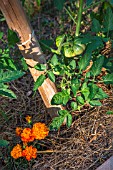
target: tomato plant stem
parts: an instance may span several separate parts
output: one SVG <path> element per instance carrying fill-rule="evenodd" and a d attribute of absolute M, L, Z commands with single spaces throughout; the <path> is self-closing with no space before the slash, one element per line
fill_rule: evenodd
<path fill-rule="evenodd" d="M 79 6 L 78 15 L 78 19 L 76 27 L 76 31 L 75 35 L 78 36 L 79 36 L 79 34 L 81 23 L 82 16 L 83 6 L 83 0 L 79 0 Z"/>

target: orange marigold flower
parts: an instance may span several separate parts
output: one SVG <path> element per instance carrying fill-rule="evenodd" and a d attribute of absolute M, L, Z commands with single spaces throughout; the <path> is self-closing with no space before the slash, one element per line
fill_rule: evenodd
<path fill-rule="evenodd" d="M 29 122 L 29 125 L 32 121 L 31 120 L 31 116 L 26 116 L 26 118 L 25 118 L 28 124 Z"/>
<path fill-rule="evenodd" d="M 15 159 L 20 158 L 18 157 L 22 157 L 22 150 L 21 145 L 17 144 L 12 150 L 11 152 L 11 156 Z"/>
<path fill-rule="evenodd" d="M 26 149 L 22 151 L 22 156 L 25 157 L 29 162 L 32 158 L 36 158 L 37 156 L 37 149 L 32 147 L 33 146 L 28 146 L 25 148 Z"/>
<path fill-rule="evenodd" d="M 32 130 L 30 128 L 26 128 L 22 130 L 24 131 L 21 133 L 21 140 L 24 142 L 32 142 L 34 140 L 34 136 L 32 134 Z"/>
<path fill-rule="evenodd" d="M 16 130 L 16 135 L 19 136 L 20 136 L 23 130 L 21 127 L 17 127 Z"/>
<path fill-rule="evenodd" d="M 49 130 L 47 126 L 43 123 L 38 122 L 40 123 L 35 123 L 33 126 L 32 131 L 32 135 L 33 133 L 34 138 L 39 140 L 44 139 L 47 135 L 48 137 Z"/>

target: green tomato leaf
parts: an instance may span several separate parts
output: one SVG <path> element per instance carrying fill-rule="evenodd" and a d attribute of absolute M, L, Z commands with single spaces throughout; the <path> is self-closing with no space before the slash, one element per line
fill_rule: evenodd
<path fill-rule="evenodd" d="M 66 124 L 68 128 L 71 126 L 72 122 L 72 115 L 71 114 L 67 114 L 66 119 Z"/>
<path fill-rule="evenodd" d="M 76 62 L 77 61 L 73 60 L 69 63 L 70 68 L 73 70 L 76 68 Z"/>
<path fill-rule="evenodd" d="M 110 110 L 105 113 L 107 114 L 113 114 L 113 110 Z"/>
<path fill-rule="evenodd" d="M 45 75 L 40 75 L 37 79 L 34 85 L 33 91 L 36 91 L 39 87 L 40 86 L 41 86 L 46 78 Z"/>
<path fill-rule="evenodd" d="M 46 70 L 46 65 L 38 63 L 39 64 L 37 64 L 33 67 L 37 70 L 42 71 Z"/>
<path fill-rule="evenodd" d="M 92 22 L 92 24 L 91 31 L 97 33 L 101 31 L 101 26 L 98 20 L 94 18 Z"/>
<path fill-rule="evenodd" d="M 77 110 L 77 106 L 78 107 L 76 102 L 71 102 L 71 107 L 73 110 Z"/>
<path fill-rule="evenodd" d="M 77 79 L 75 78 L 71 80 L 71 89 L 73 93 L 73 94 L 75 98 L 78 90 L 79 90 L 80 86 L 80 81 Z"/>
<path fill-rule="evenodd" d="M 48 74 L 47 72 L 49 79 L 53 82 L 55 82 L 55 76 L 53 72 L 52 71 L 48 71 Z"/>
<path fill-rule="evenodd" d="M 107 75 L 102 77 L 104 83 L 107 84 L 113 84 L 113 73 L 109 74 L 107 74 Z"/>
<path fill-rule="evenodd" d="M 58 65 L 58 58 L 56 54 L 54 54 L 50 61 L 53 66 L 54 66 Z"/>
<path fill-rule="evenodd" d="M 85 99 L 86 100 L 87 100 L 90 93 L 89 88 L 90 87 L 88 87 L 86 82 L 84 82 L 81 88 L 81 92 L 83 95 Z"/>
<path fill-rule="evenodd" d="M 98 100 L 92 100 L 88 103 L 92 106 L 102 106 L 102 103 Z"/>
<path fill-rule="evenodd" d="M 108 33 L 110 33 L 108 32 L 113 30 L 113 13 L 111 8 L 109 7 L 108 7 L 104 15 L 104 19 L 103 24 L 104 27 L 106 32 Z"/>
<path fill-rule="evenodd" d="M 51 101 L 52 106 L 53 105 L 57 105 L 61 104 L 66 105 L 66 104 L 70 98 L 70 95 L 67 90 L 63 90 L 62 92 L 58 92 L 58 93 L 54 95 Z"/>
<path fill-rule="evenodd" d="M 13 31 L 9 29 L 8 32 L 8 41 L 9 45 L 13 46 L 20 41 L 19 40 L 19 39 L 16 33 L 16 32 Z"/>
<path fill-rule="evenodd" d="M 83 105 L 84 105 L 84 100 L 82 96 L 77 96 L 76 98 L 79 103 Z"/>
<path fill-rule="evenodd" d="M 90 63 L 91 58 L 91 54 L 86 53 L 83 57 L 82 56 L 79 62 L 78 61 L 79 69 L 80 71 L 81 69 L 81 71 L 86 69 L 87 67 Z"/>
<path fill-rule="evenodd" d="M 90 92 L 89 96 L 87 97 L 91 100 L 92 100 L 96 94 L 99 88 L 96 84 L 90 83 L 88 85 Z"/>
<path fill-rule="evenodd" d="M 101 89 L 103 88 L 99 88 L 98 91 L 95 96 L 94 99 L 98 99 L 101 100 L 105 98 L 106 98 L 110 97 Z"/>
<path fill-rule="evenodd" d="M 100 47 L 103 47 L 103 41 L 101 37 L 97 36 L 92 36 L 94 37 L 91 37 L 89 44 L 87 46 L 86 53 L 87 53 L 91 54 L 93 50 L 94 51 L 96 50 Z"/>
<path fill-rule="evenodd" d="M 57 131 L 63 123 L 63 122 L 65 118 L 64 116 L 58 116 L 60 117 L 55 117 L 52 121 L 52 123 L 50 125 L 50 130 L 56 129 Z"/>
<path fill-rule="evenodd" d="M 59 110 L 58 113 L 60 116 L 65 116 L 70 113 L 68 112 L 70 111 L 64 110 Z"/>
<path fill-rule="evenodd" d="M 101 57 L 97 58 L 96 62 L 95 60 L 90 70 L 91 73 L 94 77 L 99 75 L 101 72 L 103 66 L 104 60 L 104 56 L 99 56 Z"/>

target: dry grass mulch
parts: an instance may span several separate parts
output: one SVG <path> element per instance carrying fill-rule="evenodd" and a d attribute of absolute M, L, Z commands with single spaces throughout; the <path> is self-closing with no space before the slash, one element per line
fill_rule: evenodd
<path fill-rule="evenodd" d="M 110 95 L 109 99 L 104 99 L 102 107 L 94 108 L 86 111 L 80 116 L 73 115 L 73 122 L 72 126 L 68 129 L 64 126 L 58 131 L 54 131 L 50 132 L 48 137 L 44 140 L 40 142 L 40 146 L 38 155 L 36 160 L 35 160 L 28 165 L 30 166 L 26 168 L 24 167 L 14 165 L 13 158 L 10 162 L 13 166 L 13 170 L 29 170 L 27 169 L 35 170 L 39 169 L 40 170 L 73 170 L 71 169 L 78 170 L 94 170 L 107 159 L 113 154 L 113 115 L 107 115 L 105 111 L 113 110 L 113 94 L 112 89 L 106 91 Z M 8 99 L 1 97 L 0 100 L 0 108 L 1 116 L 0 114 L 1 134 L 1 138 L 9 141 L 11 146 L 17 145 L 18 139 L 15 135 L 15 128 L 18 126 L 26 127 L 27 125 L 25 121 L 25 115 L 31 115 L 34 123 L 39 121 L 44 122 L 48 125 L 50 124 L 51 120 L 50 116 L 49 116 L 41 98 L 39 92 L 34 96 L 32 91 L 33 85 L 33 81 L 28 72 L 25 76 L 18 80 L 11 83 L 10 84 L 11 89 L 15 92 L 17 96 L 17 100 Z M 7 149 L 2 149 L 3 158 L 1 156 L 1 165 L 2 169 L 9 170 L 7 167 L 9 155 L 7 153 Z"/>

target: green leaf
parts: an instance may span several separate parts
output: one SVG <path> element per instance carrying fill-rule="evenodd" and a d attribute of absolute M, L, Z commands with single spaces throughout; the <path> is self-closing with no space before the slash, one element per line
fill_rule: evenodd
<path fill-rule="evenodd" d="M 92 106 L 102 106 L 102 103 L 98 100 L 92 100 L 88 103 Z"/>
<path fill-rule="evenodd" d="M 72 115 L 71 114 L 67 114 L 66 119 L 66 126 L 69 128 L 71 126 L 72 122 Z"/>
<path fill-rule="evenodd" d="M 94 99 L 98 99 L 101 100 L 105 98 L 106 98 L 110 97 L 101 89 L 103 88 L 99 88 L 98 91 L 95 96 Z"/>
<path fill-rule="evenodd" d="M 77 61 L 73 60 L 69 63 L 70 68 L 73 70 L 76 68 L 76 62 Z"/>
<path fill-rule="evenodd" d="M 113 73 L 109 74 L 107 74 L 107 75 L 102 77 L 104 83 L 107 84 L 113 84 Z"/>
<path fill-rule="evenodd" d="M 58 10 L 62 10 L 65 2 L 65 0 L 54 0 L 54 4 L 55 6 Z"/>
<path fill-rule="evenodd" d="M 77 96 L 76 98 L 79 103 L 83 105 L 84 105 L 84 100 L 82 96 Z"/>
<path fill-rule="evenodd" d="M 73 110 L 77 110 L 77 106 L 78 107 L 76 102 L 71 102 L 71 107 Z"/>
<path fill-rule="evenodd" d="M 81 93 L 82 93 L 85 99 L 86 100 L 87 100 L 90 93 L 89 88 L 90 87 L 88 87 L 86 82 L 85 81 L 82 85 L 81 89 Z"/>
<path fill-rule="evenodd" d="M 97 58 L 96 62 L 95 60 L 90 70 L 91 73 L 94 77 L 99 75 L 101 72 L 103 66 L 104 60 L 104 56 L 99 56 L 101 57 Z"/>
<path fill-rule="evenodd" d="M 2 69 L 0 72 L 0 83 L 4 83 L 9 82 L 13 80 L 17 79 L 23 76 L 24 74 L 24 72 L 18 70 L 12 71 L 9 70 L 5 72 L 4 73 Z"/>
<path fill-rule="evenodd" d="M 86 52 L 87 53 L 91 54 L 93 50 L 94 51 L 98 49 L 98 48 L 103 47 L 103 42 L 101 37 L 97 36 L 92 36 L 94 37 L 91 37 L 90 43 L 87 45 Z"/>
<path fill-rule="evenodd" d="M 113 114 L 113 110 L 110 110 L 105 113 L 107 114 Z"/>
<path fill-rule="evenodd" d="M 56 129 L 57 131 L 63 123 L 63 122 L 65 118 L 64 116 L 58 116 L 60 117 L 55 117 L 52 121 L 52 123 L 50 125 L 50 130 Z"/>
<path fill-rule="evenodd" d="M 59 110 L 58 112 L 59 116 L 53 119 L 52 123 L 50 125 L 50 129 L 57 129 L 58 130 L 63 123 L 65 118 L 66 118 L 66 123 L 67 127 L 70 127 L 72 123 L 72 115 L 66 110 Z"/>
<path fill-rule="evenodd" d="M 36 0 L 37 5 L 40 6 L 41 4 L 41 0 Z"/>
<path fill-rule="evenodd" d="M 71 89 L 73 93 L 74 97 L 76 97 L 77 91 L 79 90 L 80 86 L 80 81 L 78 79 L 74 78 L 71 80 Z"/>
<path fill-rule="evenodd" d="M 52 71 L 48 71 L 48 74 L 47 72 L 49 79 L 53 82 L 55 82 L 55 76 Z"/>
<path fill-rule="evenodd" d="M 96 94 L 99 88 L 96 84 L 90 83 L 88 85 L 90 92 L 89 96 L 87 97 L 91 100 L 92 100 Z"/>
<path fill-rule="evenodd" d="M 16 99 L 17 97 L 16 96 L 11 90 L 7 89 L 1 89 L 0 87 L 0 95 L 11 98 Z"/>
<path fill-rule="evenodd" d="M 59 110 L 58 113 L 60 116 L 66 116 L 69 112 L 70 111 L 64 110 Z"/>
<path fill-rule="evenodd" d="M 8 41 L 9 45 L 13 46 L 20 41 L 19 40 L 19 39 L 16 33 L 13 31 L 9 29 L 8 32 Z"/>
<path fill-rule="evenodd" d="M 3 37 L 3 32 L 0 32 L 0 39 L 4 38 Z"/>
<path fill-rule="evenodd" d="M 101 31 L 101 26 L 98 20 L 94 18 L 92 22 L 92 24 L 91 31 L 97 33 Z"/>
<path fill-rule="evenodd" d="M 56 46 L 59 47 L 60 47 L 63 42 L 64 42 L 65 34 L 61 35 L 59 35 L 56 39 Z"/>
<path fill-rule="evenodd" d="M 63 90 L 62 92 L 58 92 L 58 93 L 54 95 L 51 101 L 52 106 L 53 105 L 57 105 L 61 104 L 66 105 L 66 104 L 70 98 L 70 95 L 67 90 Z"/>
<path fill-rule="evenodd" d="M 113 29 L 113 13 L 111 8 L 110 7 L 108 8 L 107 9 L 104 15 L 104 20 L 103 25 L 105 29 L 105 30 L 108 34 L 110 30 L 111 32 Z"/>
<path fill-rule="evenodd" d="M 58 59 L 56 54 L 54 54 L 50 61 L 53 66 L 59 65 L 58 64 Z"/>
<path fill-rule="evenodd" d="M 79 68 L 81 71 L 86 69 L 90 62 L 91 58 L 91 54 L 86 53 L 83 57 L 82 56 L 79 62 L 78 61 Z"/>
<path fill-rule="evenodd" d="M 92 5 L 90 4 L 94 1 L 92 0 L 86 0 L 86 4 L 87 6 Z"/>
<path fill-rule="evenodd" d="M 45 75 L 44 76 L 43 74 L 39 76 L 36 81 L 34 85 L 33 91 L 36 91 L 39 87 L 40 86 L 41 86 L 46 78 Z"/>
<path fill-rule="evenodd" d="M 7 147 L 9 143 L 7 140 L 0 140 L 0 147 Z"/>
<path fill-rule="evenodd" d="M 35 69 L 41 71 L 47 70 L 46 69 L 46 65 L 38 63 L 38 64 L 34 66 Z"/>

